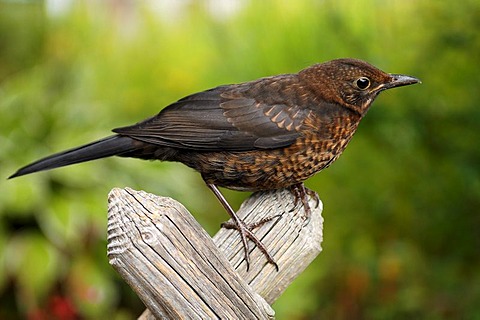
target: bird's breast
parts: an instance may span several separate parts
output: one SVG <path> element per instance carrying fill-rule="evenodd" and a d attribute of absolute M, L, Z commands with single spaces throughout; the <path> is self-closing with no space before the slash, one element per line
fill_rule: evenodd
<path fill-rule="evenodd" d="M 256 150 L 241 152 L 229 152 L 197 153 L 185 156 L 183 162 L 201 173 L 206 182 L 236 190 L 252 191 L 284 188 L 303 181 L 330 165 L 339 157 L 352 137 L 354 130 L 348 129 L 343 130 L 339 127 L 327 135 L 323 132 L 308 131 L 303 133 L 294 143 L 287 147 L 274 149 Z"/>

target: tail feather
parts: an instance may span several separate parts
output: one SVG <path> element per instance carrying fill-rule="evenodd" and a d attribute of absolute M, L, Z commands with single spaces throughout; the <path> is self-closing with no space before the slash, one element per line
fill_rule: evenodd
<path fill-rule="evenodd" d="M 132 139 L 128 137 L 124 136 L 115 135 L 72 149 L 48 156 L 21 168 L 7 179 L 9 179 L 28 174 L 40 171 L 52 169 L 78 163 L 116 155 L 120 155 L 136 150 Z"/>

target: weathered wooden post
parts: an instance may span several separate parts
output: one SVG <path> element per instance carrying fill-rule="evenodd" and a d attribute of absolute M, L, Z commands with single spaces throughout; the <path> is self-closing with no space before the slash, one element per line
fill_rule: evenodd
<path fill-rule="evenodd" d="M 310 199 L 310 205 L 314 209 L 310 221 L 306 224 L 302 204 L 294 205 L 294 198 L 290 191 L 283 190 L 255 193 L 243 203 L 238 213 L 245 222 L 250 223 L 275 214 L 281 215 L 256 229 L 255 233 L 268 249 L 278 264 L 279 271 L 272 265 L 267 263 L 262 253 L 251 244 L 251 265 L 247 272 L 239 233 L 235 230 L 221 229 L 212 239 L 181 204 L 170 198 L 160 197 L 141 191 L 115 188 L 109 193 L 108 240 L 108 256 L 111 264 L 143 301 L 147 308 L 139 319 L 188 319 L 274 319 L 274 311 L 269 307 L 321 251 L 323 217 L 321 216 L 322 204 L 318 199 Z"/>

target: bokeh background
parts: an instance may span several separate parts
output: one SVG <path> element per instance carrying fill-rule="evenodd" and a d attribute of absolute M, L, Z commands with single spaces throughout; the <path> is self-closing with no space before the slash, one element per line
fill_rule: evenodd
<path fill-rule="evenodd" d="M 306 182 L 323 199 L 325 222 L 323 252 L 274 305 L 278 319 L 480 319 L 480 4 L 479 0 L 449 1 L 422 0 L 412 1 L 349 0 L 299 1 L 221 1 L 125 1 L 0 1 L 0 319 L 66 319 L 133 319 L 144 310 L 140 301 L 109 265 L 106 256 L 106 199 L 110 188 L 127 186 L 176 199 L 183 203 L 212 235 L 227 215 L 196 173 L 180 164 L 146 162 L 128 159 L 107 159 L 6 181 L 17 168 L 40 157 L 108 135 L 112 128 L 129 125 L 157 113 L 160 109 L 183 96 L 221 84 L 241 82 L 274 74 L 294 72 L 315 63 L 346 56 L 364 59 L 386 71 L 418 76 L 424 84 L 382 92 L 343 155 L 333 166 Z M 225 191 L 229 200 L 236 208 L 249 194 Z"/>

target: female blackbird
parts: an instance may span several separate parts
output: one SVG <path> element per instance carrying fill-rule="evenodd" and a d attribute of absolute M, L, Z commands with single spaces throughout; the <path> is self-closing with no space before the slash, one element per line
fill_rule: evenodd
<path fill-rule="evenodd" d="M 131 126 L 114 129 L 115 135 L 69 150 L 49 156 L 19 169 L 11 178 L 35 172 L 111 156 L 130 157 L 144 159 L 181 162 L 199 172 L 231 216 L 242 237 L 248 266 L 248 253 L 247 238 L 253 240 L 271 263 L 275 264 L 265 248 L 242 220 L 238 218 L 219 191 L 217 186 L 238 190 L 256 191 L 290 187 L 305 206 L 307 219 L 310 212 L 303 181 L 333 163 L 344 150 L 373 101 L 382 90 L 421 82 L 414 77 L 386 73 L 367 63 L 356 59 L 338 59 L 311 66 L 295 74 L 286 74 L 264 78 L 239 84 L 225 85 L 190 95 L 166 107 L 155 116 Z"/>

